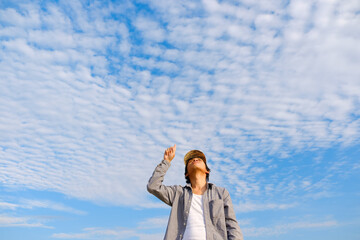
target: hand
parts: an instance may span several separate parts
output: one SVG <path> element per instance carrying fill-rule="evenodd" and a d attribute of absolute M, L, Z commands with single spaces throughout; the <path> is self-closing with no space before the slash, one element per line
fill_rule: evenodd
<path fill-rule="evenodd" d="M 166 161 L 171 162 L 175 156 L 176 148 L 176 144 L 173 144 L 175 145 L 171 147 L 166 149 L 164 155 L 164 160 L 168 160 Z"/>

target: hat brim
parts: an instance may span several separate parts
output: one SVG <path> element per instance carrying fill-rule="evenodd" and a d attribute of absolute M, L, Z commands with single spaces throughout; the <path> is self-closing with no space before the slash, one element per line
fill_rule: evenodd
<path fill-rule="evenodd" d="M 203 159 L 206 164 L 206 158 L 204 153 L 199 150 L 192 150 L 188 152 L 184 157 L 184 164 L 187 165 L 188 161 L 193 158 L 199 158 Z"/>

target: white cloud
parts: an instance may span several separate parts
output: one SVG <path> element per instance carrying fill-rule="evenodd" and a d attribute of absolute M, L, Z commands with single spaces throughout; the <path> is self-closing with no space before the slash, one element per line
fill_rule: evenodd
<path fill-rule="evenodd" d="M 83 215 L 87 214 L 84 211 L 78 210 L 60 203 L 47 200 L 22 199 L 18 199 L 16 202 L 2 201 L 0 201 L 0 209 L 8 209 L 12 210 L 23 209 L 29 209 L 42 208 L 49 209 L 57 211 L 67 212 L 75 214 Z"/>
<path fill-rule="evenodd" d="M 67 212 L 81 215 L 86 214 L 85 212 L 78 210 L 72 208 L 64 205 L 60 203 L 52 202 L 53 201 L 35 200 L 25 199 L 21 201 L 19 207 L 32 209 L 33 208 L 45 208 L 54 210 L 59 211 Z"/>
<path fill-rule="evenodd" d="M 13 25 L 24 27 L 38 27 L 41 23 L 39 13 L 37 8 L 30 4 L 27 5 L 23 4 L 21 10 L 23 11 L 16 11 L 18 10 L 12 8 L 0 9 L 0 21 L 4 22 L 8 24 Z"/>
<path fill-rule="evenodd" d="M 5 215 L 0 215 L 0 227 L 28 227 L 35 228 L 33 227 L 47 228 L 52 228 L 52 227 L 44 225 L 43 223 L 39 222 L 39 219 L 32 217 L 17 217 Z"/>
<path fill-rule="evenodd" d="M 104 237 L 108 238 L 117 239 L 125 239 L 136 235 L 134 231 L 122 228 L 111 229 L 95 228 L 85 228 L 83 233 L 56 233 L 52 235 L 53 238 L 68 239 L 103 239 Z"/>
<path fill-rule="evenodd" d="M 243 203 L 241 203 L 234 206 L 235 210 L 238 212 L 251 212 L 255 211 L 274 210 L 284 210 L 295 207 L 298 204 L 285 204 L 271 203 L 259 204 L 247 202 Z"/>
<path fill-rule="evenodd" d="M 150 240 L 155 239 L 159 239 L 163 238 L 165 232 L 165 228 L 167 223 L 167 217 L 161 217 L 157 218 L 152 218 L 146 219 L 138 224 L 138 226 L 134 228 L 126 228 L 120 227 L 108 228 L 92 227 L 88 228 L 84 228 L 81 233 L 56 233 L 52 235 L 53 238 L 66 239 L 105 239 L 103 238 L 110 239 L 127 239 L 132 237 L 136 237 L 139 239 Z M 150 229 L 161 229 L 161 233 L 145 233 L 143 232 Z"/>
<path fill-rule="evenodd" d="M 7 202 L 0 202 L 0 208 L 5 209 L 9 209 L 13 210 L 17 208 L 18 206 L 19 205 Z"/>
<path fill-rule="evenodd" d="M 165 32 L 160 26 L 159 23 L 151 19 L 143 17 L 137 17 L 134 23 L 134 24 L 141 32 L 146 40 L 151 41 L 160 42 L 164 41 L 166 33 Z"/>
<path fill-rule="evenodd" d="M 100 239 L 98 240 L 104 239 L 105 236 L 107 240 L 108 239 L 127 239 L 132 237 L 136 237 L 141 240 L 157 240 L 163 238 L 163 234 L 162 233 L 154 234 L 138 234 L 130 230 L 119 230 L 113 229 L 109 230 L 107 229 L 103 230 L 99 230 L 85 229 L 85 233 L 69 233 L 71 234 L 65 233 L 57 233 L 52 235 L 52 238 L 65 239 Z"/>
<path fill-rule="evenodd" d="M 160 217 L 152 218 L 145 219 L 144 221 L 138 223 L 138 228 L 141 229 L 157 229 L 159 228 L 164 229 L 165 226 L 167 226 L 168 220 L 168 216 L 164 217 Z"/>
<path fill-rule="evenodd" d="M 339 225 L 336 221 L 332 220 L 328 220 L 330 221 L 314 222 L 295 222 L 291 223 L 283 224 L 267 227 L 247 227 L 242 229 L 245 236 L 251 237 L 268 236 L 275 236 L 288 233 L 289 232 L 296 229 L 327 228 L 333 228 Z"/>
<path fill-rule="evenodd" d="M 85 7 L 77 2 L 66 5 L 46 4 L 46 13 L 37 4 L 2 11 L 0 22 L 5 26 L 1 29 L 0 78 L 2 87 L 0 91 L 0 182 L 8 187 L 24 186 L 31 189 L 57 191 L 77 198 L 114 204 L 153 206 L 149 201 L 145 186 L 155 166 L 162 158 L 163 149 L 176 142 L 179 147 L 177 157 L 166 179 L 166 184 L 184 182 L 182 158 L 185 152 L 193 148 L 202 149 L 209 157 L 212 170 L 211 179 L 233 190 L 234 198 L 258 195 L 265 190 L 269 197 L 273 191 L 300 195 L 296 187 L 305 185 L 302 178 L 294 176 L 267 179 L 264 174 L 277 167 L 273 160 L 264 159 L 266 155 L 284 157 L 291 153 L 329 147 L 339 144 L 354 145 L 359 143 L 358 103 L 360 99 L 359 71 L 358 20 L 356 3 L 338 1 L 322 10 L 321 4 L 309 14 L 293 13 L 293 5 L 283 7 L 280 0 L 272 6 L 265 1 L 243 3 L 250 9 L 227 2 L 206 1 L 202 3 L 161 1 L 150 3 L 155 12 L 155 16 L 143 14 L 129 17 L 129 22 L 108 19 L 111 14 L 125 14 L 126 10 L 133 11 L 130 3 L 119 10 L 113 5 L 94 5 Z M 326 190 L 332 179 L 317 181 L 311 177 L 306 180 L 313 184 L 312 191 Z M 311 8 L 311 3 L 291 1 L 305 9 Z M 264 203 L 263 209 L 279 206 Z M 134 28 L 140 31 L 142 38 L 134 35 Z M 143 42 L 140 47 L 136 41 L 138 37 Z M 280 6 L 284 8 L 270 13 Z"/>

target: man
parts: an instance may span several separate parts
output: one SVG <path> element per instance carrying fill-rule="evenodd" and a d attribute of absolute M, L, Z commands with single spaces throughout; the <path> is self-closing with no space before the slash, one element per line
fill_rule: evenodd
<path fill-rule="evenodd" d="M 188 184 L 185 186 L 165 186 L 162 184 L 165 175 L 175 155 L 176 149 L 176 145 L 165 150 L 164 157 L 162 161 L 156 168 L 148 183 L 147 188 L 149 192 L 157 197 L 164 202 L 172 207 L 165 236 L 165 240 L 236 240 L 244 240 L 234 212 L 230 196 L 228 192 L 225 188 L 218 187 L 208 182 L 210 170 L 207 165 L 205 154 L 198 150 L 189 151 L 184 157 L 185 169 L 185 177 Z"/>

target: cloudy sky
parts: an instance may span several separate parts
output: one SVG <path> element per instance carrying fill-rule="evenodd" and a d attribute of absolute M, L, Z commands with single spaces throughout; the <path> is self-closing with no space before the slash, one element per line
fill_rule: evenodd
<path fill-rule="evenodd" d="M 38 239 L 108 239 L 163 239 L 170 208 L 146 192 L 146 184 L 155 167 L 162 159 L 165 148 L 177 143 L 177 153 L 165 180 L 166 185 L 185 184 L 183 156 L 190 149 L 200 149 L 206 154 L 211 172 L 210 181 L 229 190 L 241 229 L 248 240 L 287 239 L 360 239 L 360 27 L 360 2 L 356 0 L 259 0 L 255 1 L 207 0 L 63 1 L 5 1 L 0 2 L 0 238 L 8 240 Z"/>

